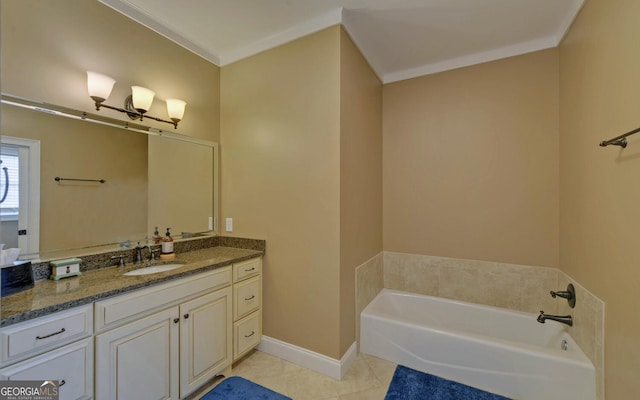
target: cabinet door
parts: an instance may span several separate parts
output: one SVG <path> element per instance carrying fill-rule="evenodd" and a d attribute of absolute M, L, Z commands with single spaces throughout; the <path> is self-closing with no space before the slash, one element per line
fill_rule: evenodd
<path fill-rule="evenodd" d="M 231 287 L 223 289 L 195 299 L 180 305 L 181 322 L 180 327 L 180 395 L 183 397 L 229 366 L 232 361 L 232 312 Z"/>
<path fill-rule="evenodd" d="M 178 399 L 179 369 L 178 361 L 179 338 L 179 322 L 178 307 L 174 307 L 96 336 L 96 383 L 96 400 L 145 400 Z"/>
<path fill-rule="evenodd" d="M 58 380 L 58 391 L 60 400 L 69 400 L 90 399 L 93 395 L 93 338 L 89 338 L 13 365 L 0 370 L 0 380 Z"/>

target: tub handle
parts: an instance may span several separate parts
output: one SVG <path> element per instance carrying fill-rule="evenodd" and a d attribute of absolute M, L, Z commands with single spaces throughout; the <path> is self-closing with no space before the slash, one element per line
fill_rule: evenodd
<path fill-rule="evenodd" d="M 575 308 L 576 299 L 575 294 L 575 290 L 574 286 L 570 283 L 569 283 L 566 291 L 550 291 L 550 293 L 553 298 L 560 297 L 566 299 L 567 299 L 568 303 L 571 308 Z"/>

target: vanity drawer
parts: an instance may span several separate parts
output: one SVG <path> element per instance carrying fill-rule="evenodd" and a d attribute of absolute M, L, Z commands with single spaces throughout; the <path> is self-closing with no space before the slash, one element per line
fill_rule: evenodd
<path fill-rule="evenodd" d="M 177 304 L 181 301 L 189 299 L 203 293 L 227 286 L 231 284 L 231 267 L 225 267 L 209 272 L 195 275 L 167 283 L 140 290 L 95 303 L 96 331 L 101 331 L 149 314 L 155 311 Z"/>
<path fill-rule="evenodd" d="M 60 400 L 90 399 L 93 395 L 93 357 L 94 353 L 93 338 L 89 338 L 49 352 L 43 355 L 35 357 L 0 370 L 0 380 L 57 380 L 59 384 L 58 391 Z"/>
<path fill-rule="evenodd" d="M 56 313 L 29 321 L 23 322 L 0 330 L 0 337 L 1 349 L 0 364 L 5 364 L 9 361 L 22 359 L 71 342 L 78 339 L 91 335 L 93 331 L 93 314 L 91 305 L 80 307 Z"/>
<path fill-rule="evenodd" d="M 262 269 L 262 258 L 256 258 L 237 263 L 233 265 L 233 281 L 234 283 L 253 276 L 260 274 Z"/>
<path fill-rule="evenodd" d="M 233 351 L 234 357 L 234 361 L 259 344 L 261 340 L 261 312 L 257 311 L 234 324 L 234 347 Z"/>
<path fill-rule="evenodd" d="M 260 275 L 234 285 L 233 290 L 234 296 L 233 303 L 234 321 L 239 319 L 260 308 L 261 304 L 260 300 L 261 296 L 260 290 L 261 288 Z"/>

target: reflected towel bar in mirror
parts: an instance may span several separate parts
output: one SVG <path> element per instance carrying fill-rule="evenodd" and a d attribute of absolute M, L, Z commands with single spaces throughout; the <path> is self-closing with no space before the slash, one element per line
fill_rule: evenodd
<path fill-rule="evenodd" d="M 92 182 L 98 182 L 102 184 L 106 182 L 106 180 L 102 179 L 79 179 L 69 178 L 55 177 L 54 180 L 58 182 L 63 181 L 73 181 Z"/>
<path fill-rule="evenodd" d="M 622 148 L 626 148 L 627 144 L 627 142 L 626 137 L 636 133 L 640 132 L 640 128 L 638 128 L 624 134 L 608 140 L 600 142 L 599 146 L 603 147 L 607 147 L 605 146 L 612 145 L 621 146 Z"/>

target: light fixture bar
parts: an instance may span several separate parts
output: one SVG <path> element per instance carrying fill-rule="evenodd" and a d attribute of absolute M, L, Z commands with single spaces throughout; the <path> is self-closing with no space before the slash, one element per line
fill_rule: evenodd
<path fill-rule="evenodd" d="M 67 118 L 75 120 L 79 120 L 112 127 L 140 133 L 155 135 L 163 131 L 139 124 L 122 121 L 117 119 L 96 114 L 90 114 L 86 112 L 67 108 L 61 106 L 50 104 L 12 95 L 7 93 L 2 93 L 1 103 L 13 106 Z"/>
<path fill-rule="evenodd" d="M 104 103 L 110 94 L 115 82 L 113 78 L 91 71 L 87 71 L 87 84 L 90 97 L 94 100 L 97 112 L 103 107 L 127 114 L 133 120 L 139 119 L 141 121 L 146 117 L 156 121 L 171 124 L 176 130 L 179 121 L 181 121 L 186 103 L 184 101 L 176 99 L 168 99 L 166 104 L 171 121 L 145 114 L 151 106 L 155 94 L 152 90 L 138 86 L 132 86 L 132 95 L 127 96 L 124 103 L 124 108 L 111 106 Z"/>
<path fill-rule="evenodd" d="M 96 110 L 100 110 L 101 106 L 106 108 L 124 113 L 128 115 L 132 119 L 140 119 L 141 121 L 145 118 L 153 119 L 153 120 L 166 123 L 173 125 L 176 130 L 178 125 L 179 120 L 173 121 L 166 120 L 149 115 L 140 113 L 136 110 L 132 108 L 128 109 L 111 106 L 102 102 L 95 102 Z"/>

